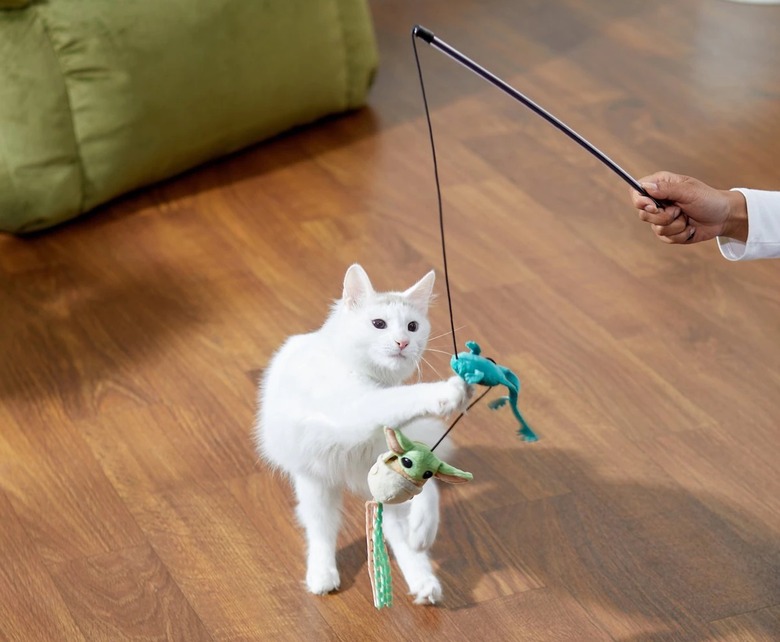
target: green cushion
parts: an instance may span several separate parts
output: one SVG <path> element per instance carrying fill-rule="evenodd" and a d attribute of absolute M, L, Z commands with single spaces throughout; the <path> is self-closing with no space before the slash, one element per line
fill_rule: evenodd
<path fill-rule="evenodd" d="M 118 195 L 169 176 L 301 124 L 364 104 L 377 63 L 376 45 L 366 0 L 51 0 L 39 2 L 0 0 L 0 230 L 19 233 L 42 229 L 78 215 Z"/>

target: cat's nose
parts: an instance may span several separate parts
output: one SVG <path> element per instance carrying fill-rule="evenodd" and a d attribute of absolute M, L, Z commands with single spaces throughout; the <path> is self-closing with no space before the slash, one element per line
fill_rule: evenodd
<path fill-rule="evenodd" d="M 397 340 L 395 341 L 399 348 L 401 350 L 405 349 L 409 344 L 409 340 Z"/>

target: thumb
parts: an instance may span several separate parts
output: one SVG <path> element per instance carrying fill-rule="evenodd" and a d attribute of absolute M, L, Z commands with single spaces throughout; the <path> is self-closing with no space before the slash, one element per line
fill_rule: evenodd
<path fill-rule="evenodd" d="M 658 180 L 653 182 L 647 181 L 640 183 L 647 193 L 654 198 L 659 200 L 673 202 L 687 201 L 690 194 L 691 186 L 684 181 L 676 182 L 665 180 Z"/>

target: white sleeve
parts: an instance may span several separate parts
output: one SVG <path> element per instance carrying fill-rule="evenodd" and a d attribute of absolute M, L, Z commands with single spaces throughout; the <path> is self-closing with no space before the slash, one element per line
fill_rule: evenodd
<path fill-rule="evenodd" d="M 733 189 L 742 193 L 746 200 L 748 216 L 748 237 L 746 242 L 726 237 L 717 237 L 717 242 L 722 255 L 727 259 L 733 261 L 774 258 L 780 258 L 780 192 L 738 188 Z"/>

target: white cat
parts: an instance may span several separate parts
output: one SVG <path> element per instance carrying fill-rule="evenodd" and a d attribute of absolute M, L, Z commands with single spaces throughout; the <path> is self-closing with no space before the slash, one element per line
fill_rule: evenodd
<path fill-rule="evenodd" d="M 289 474 L 298 500 L 297 515 L 305 530 L 307 542 L 307 587 L 311 593 L 324 594 L 339 588 L 340 580 L 336 564 L 336 543 L 340 524 L 342 492 L 346 489 L 369 500 L 367 473 L 379 454 L 387 450 L 383 427 L 402 427 L 409 438 L 433 445 L 447 428 L 439 418 L 464 409 L 472 390 L 458 375 L 441 382 L 401 385 L 419 366 L 431 330 L 427 314 L 435 276 L 432 271 L 405 292 L 376 293 L 364 269 L 356 263 L 346 271 L 342 296 L 319 331 L 290 337 L 272 359 L 261 382 L 256 432 L 259 451 L 269 464 Z M 434 540 L 439 523 L 438 490 L 432 479 L 418 496 L 405 504 L 385 506 L 385 534 L 416 603 L 436 603 L 443 595 L 427 554 Z"/>

